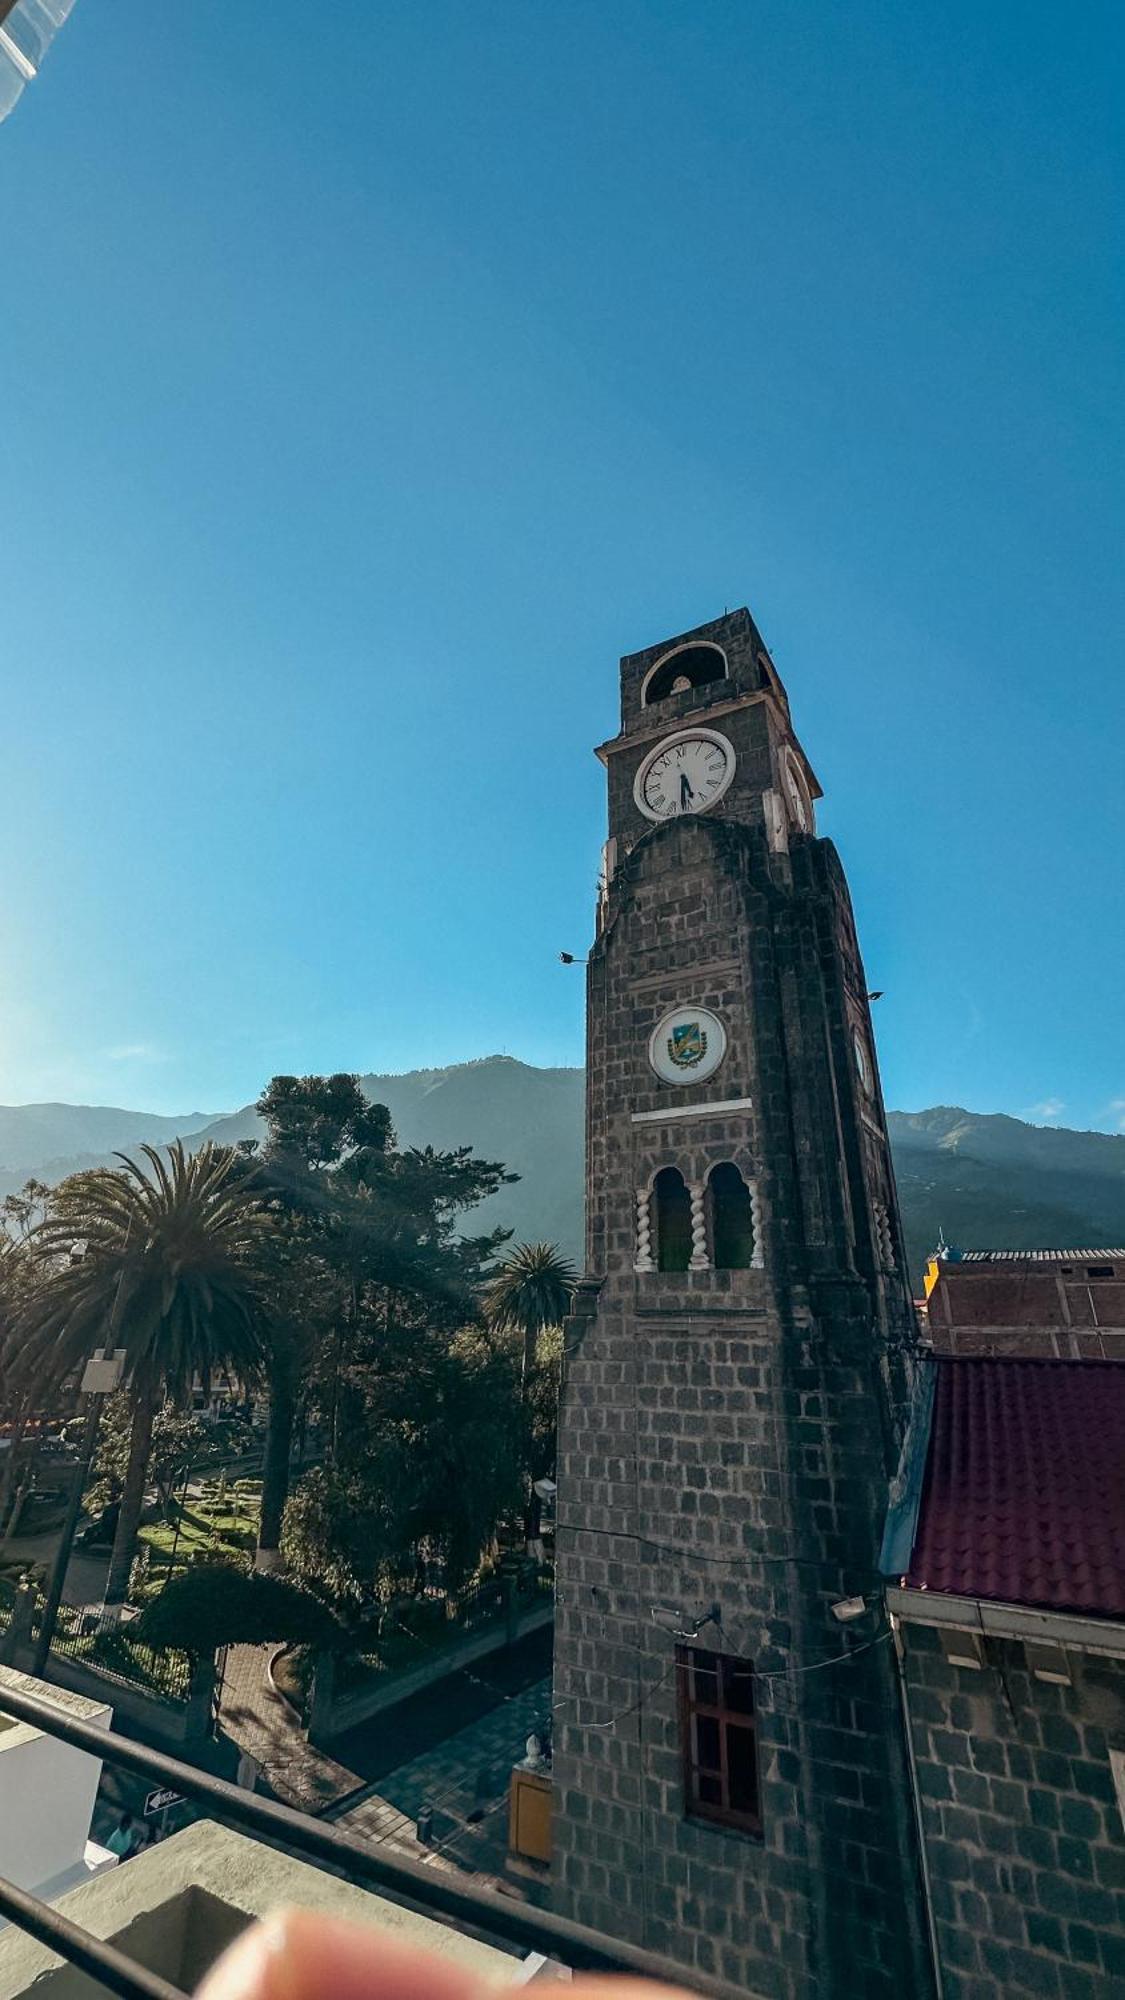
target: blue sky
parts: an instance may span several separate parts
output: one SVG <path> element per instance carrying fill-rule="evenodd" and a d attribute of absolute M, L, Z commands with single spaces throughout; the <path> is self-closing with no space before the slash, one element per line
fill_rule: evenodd
<path fill-rule="evenodd" d="M 0 257 L 5 393 L 1 433 L 0 1099 L 98 1099 L 175 1112 L 244 1102 L 275 1070 L 405 1068 L 504 1050 L 538 1064 L 582 1059 L 581 982 L 556 960 L 588 939 L 605 801 L 591 746 L 615 729 L 616 657 L 748 601 L 778 660 L 853 888 L 890 1104 L 960 1103 L 1115 1129 L 1125 1119 L 1121 536 L 1125 495 L 1122 210 L 1125 28 L 1112 7 L 867 5 L 480 0 L 191 0 L 80 0 L 38 79 L 0 131 Z"/>

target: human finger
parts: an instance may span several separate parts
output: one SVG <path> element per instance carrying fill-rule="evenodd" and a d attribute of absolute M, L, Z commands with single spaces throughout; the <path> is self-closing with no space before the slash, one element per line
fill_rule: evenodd
<path fill-rule="evenodd" d="M 486 1989 L 475 1975 L 443 1958 L 397 1940 L 375 1925 L 350 1922 L 298 1909 L 280 1910 L 242 1934 L 209 1972 L 196 2000 L 479 2000 Z"/>

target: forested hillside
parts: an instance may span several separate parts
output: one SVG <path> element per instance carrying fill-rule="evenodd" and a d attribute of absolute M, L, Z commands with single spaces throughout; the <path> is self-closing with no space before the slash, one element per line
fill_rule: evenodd
<path fill-rule="evenodd" d="M 889 1123 L 912 1272 L 917 1278 L 940 1230 L 963 1247 L 1092 1247 L 1125 1242 L 1125 1137 L 1030 1125 L 1009 1116 L 938 1107 L 913 1113 L 891 1112 Z M 521 1238 L 548 1238 L 579 1260 L 582 1250 L 583 1071 L 576 1069 L 539 1069 L 500 1055 L 444 1068 L 362 1077 L 366 1094 L 387 1104 L 402 1144 L 443 1148 L 465 1145 L 519 1173 L 520 1181 L 503 1189 L 478 1211 L 481 1229 L 503 1222 Z M 251 1106 L 215 1120 L 198 1113 L 179 1119 L 110 1108 L 39 1105 L 0 1109 L 0 1194 L 12 1191 L 33 1174 L 50 1181 L 145 1140 L 159 1144 L 175 1135 L 226 1142 L 258 1135 L 260 1122 Z"/>

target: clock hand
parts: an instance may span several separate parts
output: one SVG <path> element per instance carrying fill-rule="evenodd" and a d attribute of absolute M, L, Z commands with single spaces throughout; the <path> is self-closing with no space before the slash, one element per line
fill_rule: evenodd
<path fill-rule="evenodd" d="M 680 801 L 681 809 L 695 796 L 686 774 L 681 774 L 680 785 Z"/>

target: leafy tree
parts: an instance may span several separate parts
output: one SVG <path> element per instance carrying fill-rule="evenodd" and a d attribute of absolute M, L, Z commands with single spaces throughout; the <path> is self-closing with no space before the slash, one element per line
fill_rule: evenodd
<path fill-rule="evenodd" d="M 147 1476 L 154 1482 L 164 1518 L 171 1517 L 174 1488 L 208 1439 L 207 1427 L 196 1414 L 179 1409 L 174 1403 L 165 1402 L 155 1411 Z M 91 1482 L 84 1501 L 88 1512 L 97 1513 L 120 1494 L 127 1476 L 133 1421 L 132 1403 L 128 1391 L 120 1391 L 107 1400 L 101 1420 Z M 64 1433 L 83 1429 L 80 1421 Z"/>
<path fill-rule="evenodd" d="M 224 1564 L 197 1565 L 173 1579 L 143 1613 L 133 1629 L 142 1640 L 156 1648 L 175 1648 L 203 1657 L 226 1645 L 283 1642 L 332 1646 L 343 1638 L 342 1631 L 322 1602 L 284 1579 L 241 1571 Z"/>
<path fill-rule="evenodd" d="M 206 1146 L 189 1157 L 178 1140 L 165 1157 L 146 1144 L 147 1170 L 124 1154 L 121 1167 L 75 1174 L 52 1193 L 48 1214 L 34 1236 L 41 1277 L 19 1324 L 20 1368 L 29 1379 L 64 1381 L 105 1344 L 124 1347 L 133 1419 L 117 1529 L 106 1590 L 107 1604 L 124 1602 L 144 1494 L 156 1413 L 165 1399 L 184 1402 L 195 1379 L 225 1368 L 247 1382 L 259 1374 L 263 1350 L 260 1297 L 255 1263 L 266 1219 L 263 1204 L 232 1150 Z"/>
<path fill-rule="evenodd" d="M 271 1334 L 269 1357 L 270 1414 L 264 1471 L 259 1565 L 273 1567 L 288 1486 L 294 1427 L 300 1402 L 319 1408 L 340 1478 L 331 1488 L 354 1496 L 356 1456 L 370 1458 L 363 1429 L 368 1379 L 393 1328 L 431 1323 L 458 1325 L 470 1308 L 472 1286 L 504 1237 L 502 1232 L 466 1242 L 454 1234 L 459 1215 L 510 1177 L 499 1164 L 476 1159 L 467 1147 L 443 1154 L 428 1148 L 398 1152 L 386 1107 L 367 1103 L 357 1076 L 274 1078 L 256 1106 L 267 1127 L 257 1171 L 274 1223 L 266 1255 Z M 317 1502 L 320 1521 L 327 1498 Z"/>
<path fill-rule="evenodd" d="M 302 1389 L 307 1383 L 314 1346 L 339 1316 L 339 1286 L 328 1251 L 331 1226 L 335 1216 L 329 1173 L 348 1158 L 361 1167 L 384 1151 L 392 1135 L 386 1107 L 369 1104 L 355 1076 L 340 1074 L 327 1077 L 275 1076 L 255 1106 L 267 1129 L 260 1157 L 259 1182 L 270 1203 L 272 1226 L 266 1253 L 270 1330 L 267 1357 L 269 1407 L 257 1562 L 265 1570 L 279 1561 L 281 1525 L 288 1492 L 294 1428 Z"/>
<path fill-rule="evenodd" d="M 396 1467 L 373 1447 L 362 1462 L 344 1473 L 331 1465 L 314 1467 L 301 1477 L 285 1509 L 282 1549 L 289 1572 L 348 1617 L 358 1617 L 376 1597 L 384 1593 L 402 1568 L 408 1550 L 395 1502 L 401 1497 L 393 1479 Z"/>
<path fill-rule="evenodd" d="M 367 1386 L 364 1420 L 344 1465 L 316 1468 L 300 1481 L 285 1513 L 284 1550 L 292 1571 L 351 1615 L 398 1590 L 419 1588 L 433 1563 L 453 1591 L 472 1573 L 504 1520 L 519 1509 L 523 1463 L 517 1353 L 476 1325 L 449 1333 L 441 1328 L 398 1330 Z"/>
<path fill-rule="evenodd" d="M 44 1214 L 51 1190 L 33 1177 L 19 1190 L 0 1201 L 0 1413 L 10 1422 L 9 1445 L 4 1454 L 0 1486 L 0 1521 L 8 1538 L 16 1528 L 23 1500 L 34 1485 L 38 1449 L 42 1434 L 43 1400 L 41 1385 L 21 1368 L 19 1329 L 35 1279 L 36 1263 L 32 1248 L 33 1235 Z"/>
<path fill-rule="evenodd" d="M 275 1075 L 255 1106 L 268 1128 L 265 1150 L 278 1174 L 286 1167 L 295 1178 L 339 1165 L 343 1157 L 358 1154 L 363 1158 L 384 1152 L 392 1133 L 387 1107 L 368 1102 L 355 1075 L 338 1073 L 328 1077 Z"/>

